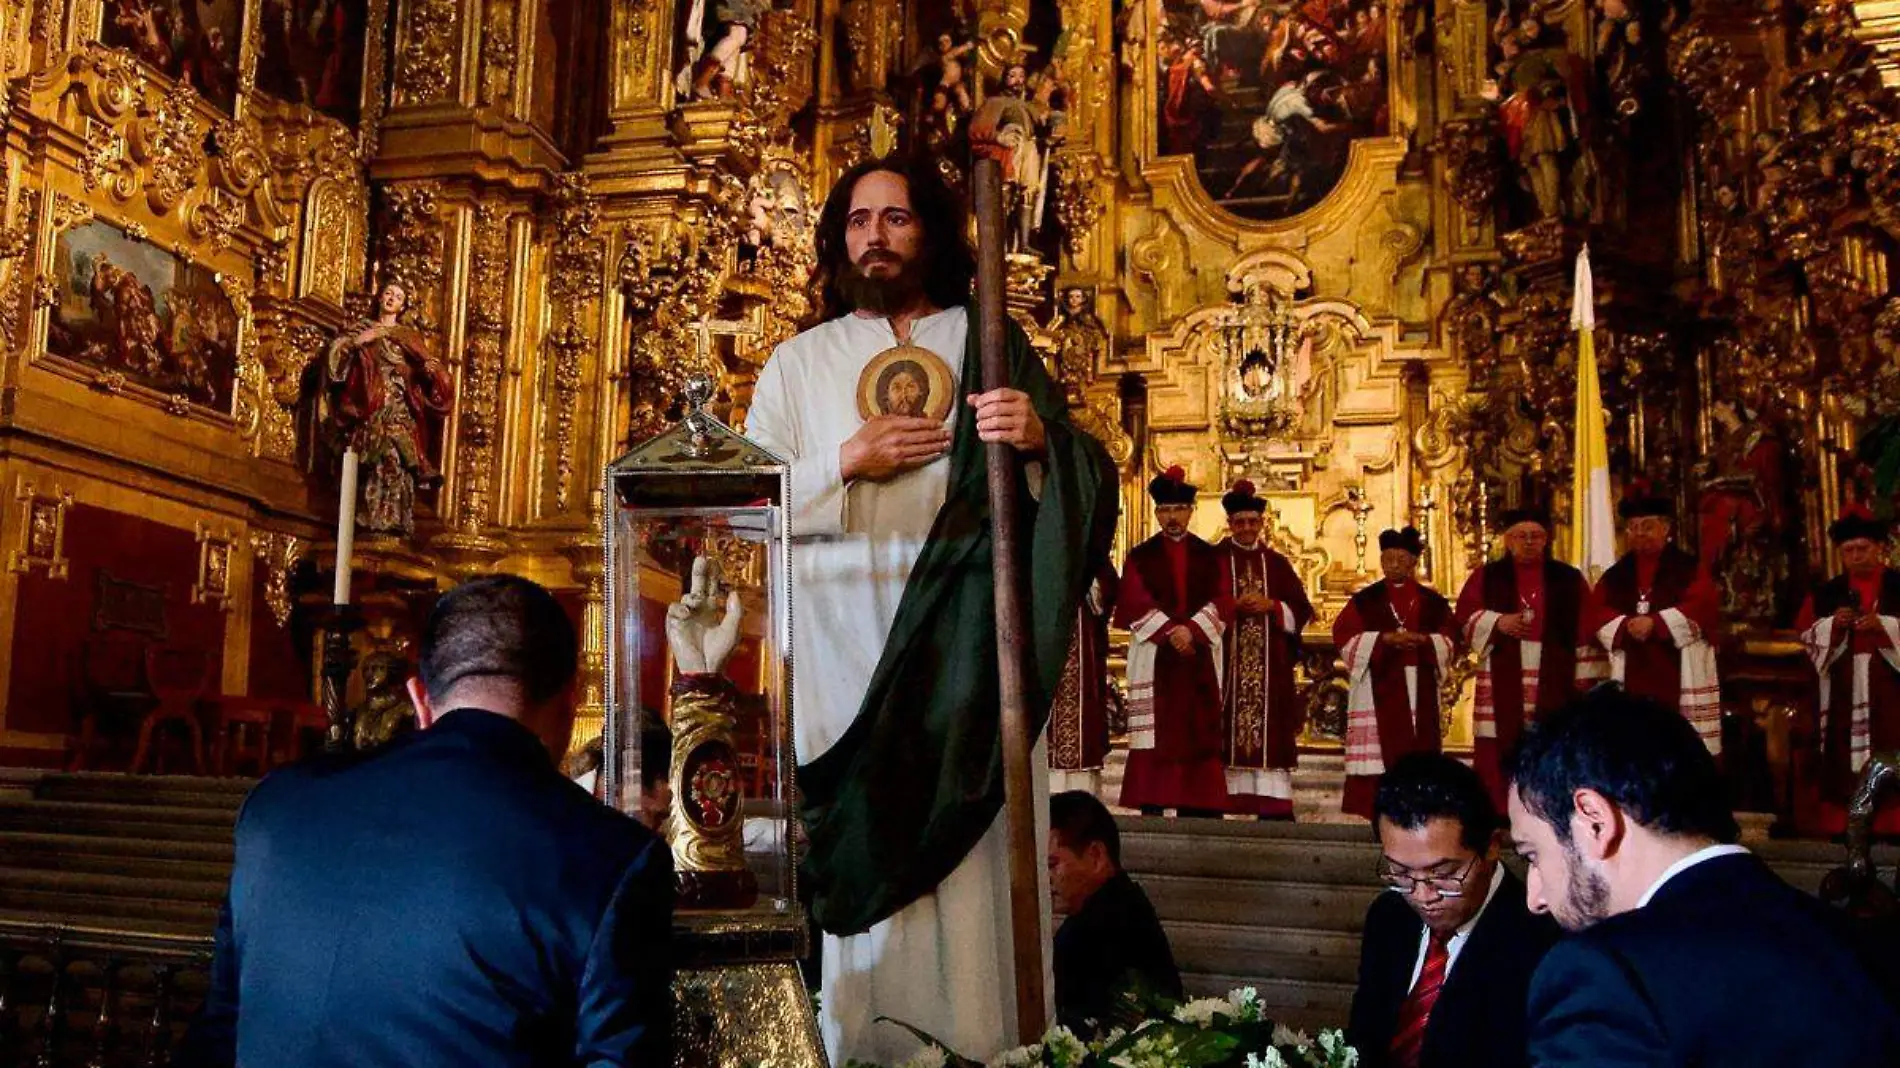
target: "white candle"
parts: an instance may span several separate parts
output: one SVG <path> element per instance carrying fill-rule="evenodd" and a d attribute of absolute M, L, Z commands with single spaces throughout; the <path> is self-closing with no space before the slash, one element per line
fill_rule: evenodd
<path fill-rule="evenodd" d="M 358 490 L 359 457 L 354 448 L 345 450 L 342 467 L 338 522 L 336 537 L 336 562 L 333 603 L 340 606 L 349 604 L 351 593 L 351 568 Z"/>

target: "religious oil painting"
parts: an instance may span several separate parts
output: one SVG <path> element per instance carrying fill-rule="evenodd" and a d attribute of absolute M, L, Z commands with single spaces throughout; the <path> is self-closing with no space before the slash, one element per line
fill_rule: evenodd
<path fill-rule="evenodd" d="M 237 313 L 212 272 L 129 235 L 108 223 L 96 221 L 61 233 L 55 251 L 58 300 L 52 310 L 47 342 L 47 353 L 125 376 L 126 380 L 169 395 L 181 395 L 194 404 L 228 413 L 231 409 L 239 326 Z"/>
<path fill-rule="evenodd" d="M 238 81 L 238 63 L 242 38 L 243 0 L 103 0 L 102 39 L 107 46 L 124 49 L 167 76 L 191 84 L 207 101 L 229 112 L 233 108 Z"/>
<path fill-rule="evenodd" d="M 935 353 L 917 346 L 901 345 L 879 354 L 861 372 L 857 390 L 858 411 L 862 419 L 891 415 L 941 420 L 948 415 L 954 399 L 954 389 L 948 366 Z"/>
<path fill-rule="evenodd" d="M 1287 217 L 1312 207 L 1341 180 L 1353 139 L 1385 134 L 1388 127 L 1386 0 L 1308 0 L 1283 5 L 1256 0 L 1152 0 L 1154 6 L 1158 155 L 1192 155 L 1200 182 L 1216 203 L 1239 216 L 1262 221 Z"/>
<path fill-rule="evenodd" d="M 353 126 L 360 118 L 366 23 L 370 0 L 261 0 L 257 10 L 262 48 L 257 68 L 257 88 L 291 103 L 305 105 Z"/>

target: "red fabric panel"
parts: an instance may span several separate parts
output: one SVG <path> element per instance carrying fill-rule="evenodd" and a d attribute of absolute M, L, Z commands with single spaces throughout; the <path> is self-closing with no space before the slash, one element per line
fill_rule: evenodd
<path fill-rule="evenodd" d="M 164 589 L 165 638 L 152 640 L 171 647 L 202 651 L 210 660 L 211 691 L 221 676 L 226 613 L 214 605 L 192 605 L 189 594 L 197 578 L 199 549 L 193 532 L 93 506 L 77 503 L 66 512 L 64 551 L 71 565 L 68 579 L 50 580 L 41 569 L 21 577 L 15 613 L 11 677 L 7 694 L 6 725 L 11 730 L 50 733 L 75 731 L 81 690 L 80 670 L 85 642 L 97 633 L 92 626 L 101 569 L 116 579 Z"/>

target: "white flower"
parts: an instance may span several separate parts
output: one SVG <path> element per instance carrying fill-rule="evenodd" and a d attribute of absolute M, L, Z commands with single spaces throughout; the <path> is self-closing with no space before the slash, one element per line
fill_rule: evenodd
<path fill-rule="evenodd" d="M 1276 1048 L 1269 1047 L 1264 1055 L 1249 1053 L 1246 1060 L 1246 1068 L 1290 1068 L 1284 1058 Z"/>
<path fill-rule="evenodd" d="M 1343 1033 L 1337 1029 L 1322 1030 L 1318 1038 L 1318 1045 L 1326 1053 L 1328 1068 L 1354 1068 L 1358 1064 L 1359 1056 L 1357 1050 L 1346 1043 Z"/>
<path fill-rule="evenodd" d="M 1303 1051 L 1313 1044 L 1312 1039 L 1302 1032 L 1294 1030 L 1282 1024 L 1276 1024 L 1271 1039 L 1275 1046 L 1293 1046 L 1296 1050 Z"/>
<path fill-rule="evenodd" d="M 1173 1015 L 1176 1021 L 1195 1025 L 1205 1029 L 1211 1027 L 1216 1014 L 1231 1016 L 1235 1013 L 1233 1007 L 1226 999 L 1212 998 L 1203 998 L 1190 1001 L 1176 1008 Z"/>
<path fill-rule="evenodd" d="M 902 1064 L 899 1068 L 944 1068 L 947 1063 L 947 1055 L 944 1049 L 935 1045 L 927 1045 Z"/>
<path fill-rule="evenodd" d="M 1089 1044 L 1089 1050 L 1099 1053 L 1119 1043 L 1128 1034 L 1124 1028 L 1115 1027 Z"/>
<path fill-rule="evenodd" d="M 1037 1044 L 1003 1051 L 987 1062 L 986 1068 L 1031 1068 L 1041 1063 L 1043 1047 Z"/>
<path fill-rule="evenodd" d="M 1043 1044 L 1053 1068 L 1077 1068 L 1086 1057 L 1088 1050 L 1081 1040 L 1065 1027 L 1057 1026 L 1049 1031 L 1044 1037 Z"/>
<path fill-rule="evenodd" d="M 1257 989 L 1250 987 L 1244 987 L 1231 990 L 1227 999 L 1230 1009 L 1229 1014 L 1235 1021 L 1246 1022 L 1254 1022 L 1261 1018 L 1262 1012 Z"/>

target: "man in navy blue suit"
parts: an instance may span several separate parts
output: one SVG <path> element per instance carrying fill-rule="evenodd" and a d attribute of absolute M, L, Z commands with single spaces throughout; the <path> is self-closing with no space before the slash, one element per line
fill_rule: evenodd
<path fill-rule="evenodd" d="M 1783 882 L 1736 841 L 1738 834 L 1716 762 L 1680 713 L 1605 686 L 1527 726 L 1513 764 L 1510 817 L 1516 848 L 1529 864 L 1528 903 L 1534 911 L 1548 911 L 1572 934 L 1545 957 L 1532 982 L 1529 1009 L 1531 1063 L 1539 1068 L 1799 1064 L 1875 1066 L 1900 1065 L 1900 1022 L 1841 916 Z"/>
<path fill-rule="evenodd" d="M 251 793 L 237 821 L 235 869 L 218 933 L 210 994 L 177 1063 L 262 1068 L 670 1065 L 672 866 L 666 843 L 630 818 L 598 803 L 555 768 L 572 729 L 571 689 L 578 649 L 574 627 L 549 592 L 517 576 L 492 576 L 468 582 L 439 599 L 421 640 L 418 678 L 408 684 L 421 729 L 373 752 L 323 758 L 272 774 Z"/>

